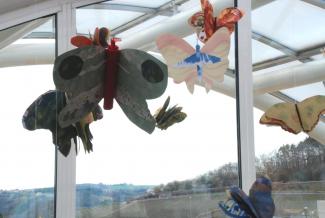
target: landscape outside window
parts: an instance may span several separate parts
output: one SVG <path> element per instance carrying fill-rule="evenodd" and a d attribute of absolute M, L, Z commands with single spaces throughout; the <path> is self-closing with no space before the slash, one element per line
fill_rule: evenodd
<path fill-rule="evenodd" d="M 2 102 L 0 112 L 2 116 L 0 152 L 0 217 L 3 218 L 35 217 L 40 218 L 54 218 L 54 177 L 55 149 L 52 143 L 52 137 L 50 132 L 46 130 L 41 130 L 29 131 L 23 128 L 22 118 L 26 109 L 38 96 L 47 91 L 54 88 L 52 80 L 52 65 L 42 65 L 46 62 L 53 61 L 55 56 L 54 21 L 54 17 L 47 17 L 26 23 L 4 30 L 0 30 L 0 86 Z"/>
<path fill-rule="evenodd" d="M 282 52 L 282 56 L 253 64 L 254 87 L 255 145 L 257 176 L 266 175 L 270 177 L 273 182 L 273 197 L 276 206 L 275 217 L 324 217 L 325 181 L 325 143 L 323 135 L 324 118 L 322 116 L 314 130 L 308 134 L 304 133 L 294 134 L 284 130 L 278 126 L 269 126 L 260 124 L 259 121 L 265 110 L 277 103 L 284 102 L 297 103 L 316 95 L 325 95 L 325 88 L 321 80 L 317 81 L 317 74 L 324 64 L 325 60 L 321 53 L 321 48 L 324 47 L 325 39 L 319 35 L 325 32 L 323 27 L 315 28 L 313 25 L 309 26 L 303 25 L 301 21 L 308 22 L 314 18 L 309 15 L 317 17 L 315 25 L 325 19 L 325 10 L 302 1 L 289 1 L 276 1 L 255 10 L 252 17 L 253 25 L 253 33 L 258 40 Z M 282 111 L 282 118 L 286 119 L 290 111 Z M 270 16 L 275 10 L 280 16 Z M 305 118 L 303 114 L 301 118 L 303 123 Z M 316 106 L 308 106 L 312 109 Z M 317 55 L 317 59 L 312 57 Z"/>

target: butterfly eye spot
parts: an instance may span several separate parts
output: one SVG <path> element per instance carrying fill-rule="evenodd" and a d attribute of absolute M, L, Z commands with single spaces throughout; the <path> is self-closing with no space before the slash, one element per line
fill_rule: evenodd
<path fill-rule="evenodd" d="M 164 78 L 164 74 L 162 70 L 159 66 L 158 64 L 151 60 L 146 60 L 146 61 L 142 63 L 141 68 L 143 77 L 149 82 L 153 83 L 157 83 L 162 81 Z"/>
<path fill-rule="evenodd" d="M 64 79 L 69 80 L 75 77 L 80 73 L 83 66 L 83 62 L 81 58 L 79 56 L 73 55 L 64 59 L 61 63 L 59 67 L 59 72 L 60 76 Z"/>

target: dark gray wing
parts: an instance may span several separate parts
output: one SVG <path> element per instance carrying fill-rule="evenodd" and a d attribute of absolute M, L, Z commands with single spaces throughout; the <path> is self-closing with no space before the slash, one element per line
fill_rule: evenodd
<path fill-rule="evenodd" d="M 126 49 L 121 51 L 120 56 L 116 95 L 116 100 L 130 121 L 131 121 L 140 128 L 149 133 L 154 131 L 156 123 L 155 119 L 151 114 L 145 99 L 152 99 L 160 97 L 164 92 L 167 86 L 168 77 L 167 70 L 167 66 L 151 55 L 143 51 L 132 49 Z"/>
<path fill-rule="evenodd" d="M 63 128 L 79 121 L 94 109 L 103 97 L 103 88 L 104 74 L 106 70 L 106 52 L 102 47 L 96 46 L 86 46 L 84 47 L 75 49 L 58 56 L 55 61 L 53 75 L 53 79 L 57 89 L 66 93 L 68 99 L 67 106 L 63 108 L 59 115 L 59 123 Z"/>

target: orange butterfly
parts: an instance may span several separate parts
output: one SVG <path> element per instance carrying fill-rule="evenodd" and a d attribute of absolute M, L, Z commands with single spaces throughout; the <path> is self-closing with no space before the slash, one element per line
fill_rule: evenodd
<path fill-rule="evenodd" d="M 75 36 L 71 38 L 71 44 L 79 48 L 82 47 L 86 46 L 95 45 L 101 46 L 105 48 L 108 47 L 108 43 L 107 43 L 110 33 L 109 29 L 108 29 L 104 27 L 102 28 L 96 28 L 95 31 L 93 38 L 89 33 L 90 36 L 89 37 L 83 36 Z"/>
<path fill-rule="evenodd" d="M 196 32 L 200 41 L 204 43 L 212 36 L 215 31 L 222 27 L 226 27 L 231 34 L 234 30 L 236 22 L 242 18 L 244 14 L 242 11 L 234 7 L 230 7 L 222 10 L 218 17 L 214 17 L 213 12 L 213 8 L 208 0 L 201 0 L 201 6 L 203 12 L 198 12 L 191 16 L 191 18 L 187 22 L 196 29 Z"/>

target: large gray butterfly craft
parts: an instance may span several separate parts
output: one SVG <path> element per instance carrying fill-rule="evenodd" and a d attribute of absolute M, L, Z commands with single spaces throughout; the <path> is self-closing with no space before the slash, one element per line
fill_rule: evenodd
<path fill-rule="evenodd" d="M 67 156 L 71 149 L 72 138 L 77 145 L 77 136 L 81 138 L 85 151 L 89 152 L 93 150 L 92 139 L 92 135 L 89 128 L 89 123 L 103 118 L 103 114 L 99 102 L 104 98 L 105 80 L 106 73 L 110 71 L 107 63 L 111 56 L 108 50 L 110 47 L 107 42 L 109 29 L 104 28 L 96 29 L 94 37 L 77 36 L 72 38 L 71 42 L 79 48 L 67 52 L 57 57 L 55 60 L 53 72 L 53 80 L 57 89 L 46 92 L 38 97 L 27 109 L 23 117 L 23 124 L 25 128 L 29 130 L 42 129 L 47 129 L 52 132 L 53 142 L 58 148 L 63 155 Z M 159 97 L 166 91 L 168 74 L 166 65 L 151 55 L 143 51 L 134 49 L 118 50 L 118 60 L 116 63 L 116 81 L 114 84 L 114 98 L 130 121 L 140 128 L 148 133 L 152 133 L 156 127 L 162 129 L 166 129 L 170 126 L 185 119 L 186 114 L 182 112 L 182 108 L 177 106 L 167 109 L 169 102 L 168 98 L 162 108 L 157 111 L 155 115 L 151 114 L 146 101 L 148 99 L 154 99 Z M 115 45 L 115 41 L 112 40 L 111 44 Z"/>

